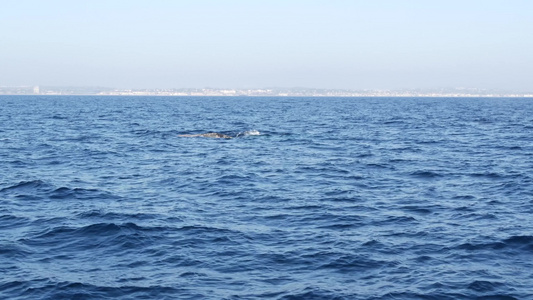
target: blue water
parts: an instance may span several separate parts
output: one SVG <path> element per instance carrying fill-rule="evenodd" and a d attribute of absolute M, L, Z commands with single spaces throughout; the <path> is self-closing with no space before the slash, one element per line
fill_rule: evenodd
<path fill-rule="evenodd" d="M 95 97 L 0 96 L 0 299 L 533 299 L 533 99 L 383 98 L 321 98 Z M 178 136 L 218 131 L 236 138 L 228 139 Z"/>

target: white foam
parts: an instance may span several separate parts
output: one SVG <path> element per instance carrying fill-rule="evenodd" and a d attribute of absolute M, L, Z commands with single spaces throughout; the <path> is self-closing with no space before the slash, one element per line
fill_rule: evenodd
<path fill-rule="evenodd" d="M 250 130 L 248 131 L 240 132 L 236 135 L 237 137 L 242 136 L 252 136 L 261 135 L 261 133 L 259 131 L 255 130 Z"/>
<path fill-rule="evenodd" d="M 261 133 L 259 131 L 255 130 L 249 130 L 251 131 L 246 131 L 245 130 L 244 135 L 261 135 Z"/>

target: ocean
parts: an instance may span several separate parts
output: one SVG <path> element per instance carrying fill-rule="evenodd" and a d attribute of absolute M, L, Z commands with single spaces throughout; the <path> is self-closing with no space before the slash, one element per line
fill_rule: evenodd
<path fill-rule="evenodd" d="M 462 299 L 533 299 L 533 98 L 358 98 L 228 97 L 0 96 L 0 299 Z M 233 138 L 182 137 L 216 131 Z"/>

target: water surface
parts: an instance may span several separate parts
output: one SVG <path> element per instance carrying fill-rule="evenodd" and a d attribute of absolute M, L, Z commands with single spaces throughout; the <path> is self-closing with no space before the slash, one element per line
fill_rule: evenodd
<path fill-rule="evenodd" d="M 0 96 L 0 298 L 13 299 L 533 299 L 533 129 L 533 99 L 409 98 L 95 97 Z M 178 135 L 219 132 L 235 137 L 231 139 L 185 138 Z M 256 129 L 260 135 L 245 134 Z"/>

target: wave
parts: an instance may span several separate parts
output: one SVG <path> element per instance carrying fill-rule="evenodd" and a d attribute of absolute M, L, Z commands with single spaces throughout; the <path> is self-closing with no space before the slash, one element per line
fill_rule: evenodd
<path fill-rule="evenodd" d="M 303 289 L 292 292 L 277 299 L 284 300 L 319 300 L 317 299 L 324 300 L 341 300 L 346 298 L 342 296 L 337 292 L 333 290 L 330 290 L 318 288 L 312 288 L 308 287 Z"/>
<path fill-rule="evenodd" d="M 5 214 L 7 215 L 1 215 L 0 218 L 0 230 L 3 230 L 17 228 L 27 225 L 30 221 L 31 219 L 27 217 L 22 217 L 9 214 Z"/>
<path fill-rule="evenodd" d="M 76 218 L 81 219 L 91 219 L 114 220 L 125 220 L 123 221 L 132 220 L 147 221 L 156 220 L 160 219 L 162 216 L 158 214 L 146 213 L 140 212 L 136 213 L 116 212 L 106 212 L 103 210 L 91 210 L 89 211 L 82 212 L 76 215 Z"/>
<path fill-rule="evenodd" d="M 88 199 L 104 199 L 108 200 L 115 199 L 119 199 L 120 197 L 114 195 L 108 192 L 97 189 L 72 188 L 61 187 L 52 191 L 49 195 L 50 199 L 81 199 L 79 200 Z"/>
<path fill-rule="evenodd" d="M 477 243 L 467 242 L 456 247 L 459 249 L 473 251 L 484 251 L 501 250 L 505 249 L 517 251 L 524 251 L 529 252 L 533 251 L 533 236 L 512 236 L 498 241 L 494 241 Z"/>
<path fill-rule="evenodd" d="M 10 295 L 21 295 L 16 298 L 10 297 L 10 299 L 115 299 L 123 297 L 130 299 L 172 299 L 179 295 L 190 295 L 192 298 L 197 293 L 185 289 L 155 285 L 151 286 L 120 285 L 112 286 L 90 284 L 73 281 L 57 281 L 50 279 L 37 278 L 37 279 L 21 281 L 13 281 L 0 284 L 0 296 L 2 295 L 1 290 Z"/>
<path fill-rule="evenodd" d="M 7 196 L 13 197 L 16 199 L 29 201 L 46 199 L 47 194 L 53 191 L 54 187 L 46 182 L 39 180 L 33 180 L 31 181 L 20 181 L 20 182 L 4 188 L 0 189 L 0 195 L 3 194 Z"/>
<path fill-rule="evenodd" d="M 163 227 L 143 227 L 131 222 L 121 224 L 111 223 L 99 223 L 78 227 L 61 225 L 50 227 L 32 235 L 21 238 L 18 242 L 33 249 L 49 256 L 59 251 L 65 255 L 72 253 L 84 253 L 88 251 L 94 251 L 93 255 L 104 254 L 111 254 L 116 255 L 124 251 L 137 251 L 151 245 L 168 230 Z"/>
<path fill-rule="evenodd" d="M 2 193 L 13 196 L 18 199 L 28 200 L 51 199 L 55 200 L 62 199 L 74 199 L 83 200 L 92 199 L 109 200 L 118 199 L 121 198 L 108 192 L 97 189 L 76 188 L 60 187 L 59 188 L 42 180 L 34 180 L 30 181 L 22 181 L 7 187 L 0 189 L 0 194 Z"/>
<path fill-rule="evenodd" d="M 374 269 L 382 268 L 386 267 L 391 264 L 391 262 L 379 260 L 372 259 L 372 258 L 360 255 L 356 256 L 352 255 L 342 255 L 342 256 L 332 259 L 329 261 L 320 265 L 318 269 L 332 269 L 340 273 L 344 273 L 361 272 L 368 271 Z M 325 258 L 315 257 L 319 260 L 323 260 Z"/>
<path fill-rule="evenodd" d="M 496 282 L 480 280 L 475 280 L 468 285 L 468 289 L 470 289 L 479 292 L 489 292 L 493 291 L 498 288 L 499 288 L 505 285 L 504 284 L 500 282 Z"/>
<path fill-rule="evenodd" d="M 0 192 L 7 192 L 21 190 L 28 190 L 45 188 L 49 188 L 51 186 L 40 180 L 33 180 L 31 181 L 20 181 L 19 183 L 0 189 Z"/>

